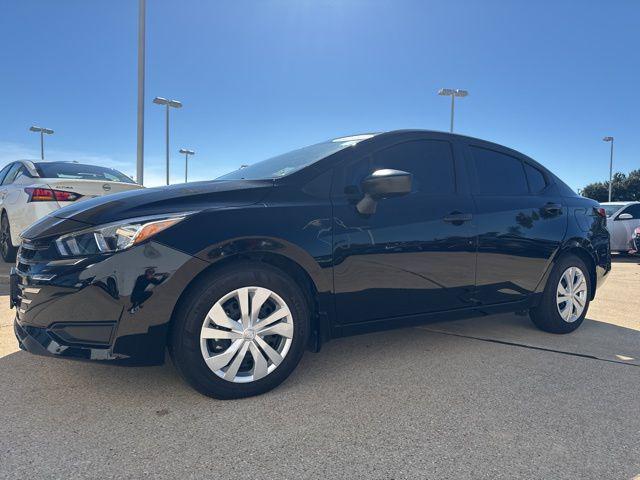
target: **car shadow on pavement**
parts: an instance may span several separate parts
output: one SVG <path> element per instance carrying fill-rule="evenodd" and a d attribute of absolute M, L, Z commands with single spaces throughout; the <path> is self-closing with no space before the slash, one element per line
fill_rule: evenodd
<path fill-rule="evenodd" d="M 520 347 L 579 356 L 640 366 L 640 331 L 588 319 L 576 332 L 566 335 L 554 335 L 539 331 L 525 318 L 512 315 L 496 315 L 457 321 L 426 324 L 422 326 L 337 339 L 327 343 L 318 354 L 307 352 L 292 376 L 279 390 L 314 389 L 313 385 L 324 384 L 323 388 L 344 388 L 343 381 L 346 377 L 365 379 L 375 370 L 392 368 L 395 363 L 412 361 L 418 356 L 429 362 L 438 362 L 455 355 L 465 354 L 458 347 L 461 341 L 501 343 L 511 347 Z M 196 404 L 205 398 L 193 391 L 179 376 L 168 356 L 165 365 L 156 367 L 127 367 L 37 356 L 19 350 L 0 359 L 0 386 L 16 400 L 40 403 L 42 408 L 55 409 L 54 399 L 64 402 L 72 399 L 93 398 L 95 402 L 111 400 L 136 405 L 162 403 L 167 396 Z M 406 338 L 413 337 L 412 348 L 406 349 Z M 403 347 L 403 355 L 397 356 L 399 347 Z M 423 345 L 415 339 L 423 339 Z M 455 353 L 446 350 L 451 347 Z"/>

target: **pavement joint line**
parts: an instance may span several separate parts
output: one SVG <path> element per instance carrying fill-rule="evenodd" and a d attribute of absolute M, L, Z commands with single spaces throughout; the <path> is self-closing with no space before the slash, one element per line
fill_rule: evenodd
<path fill-rule="evenodd" d="M 608 359 L 599 357 L 593 355 L 577 353 L 530 345 L 520 343 L 474 336 L 455 333 L 438 330 L 425 327 L 416 327 L 416 328 L 439 334 L 493 343 L 530 349 L 535 350 L 561 354 L 571 356 L 612 363 L 635 367 L 640 367 L 640 365 L 617 360 Z"/>

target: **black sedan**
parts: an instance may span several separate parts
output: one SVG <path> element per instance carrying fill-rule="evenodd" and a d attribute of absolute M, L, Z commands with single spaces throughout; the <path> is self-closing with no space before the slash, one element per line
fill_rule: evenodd
<path fill-rule="evenodd" d="M 16 307 L 15 331 L 22 349 L 38 354 L 132 365 L 162 364 L 167 347 L 181 375 L 200 392 L 218 398 L 235 398 L 259 394 L 277 386 L 293 371 L 307 348 L 318 352 L 323 342 L 339 336 L 487 313 L 527 311 L 537 327 L 552 333 L 567 333 L 577 329 L 611 264 L 605 213 L 596 202 L 580 197 L 540 164 L 515 150 L 477 139 L 444 133 L 411 130 L 337 138 L 260 162 L 212 181 L 127 192 L 80 202 L 52 213 L 25 231 L 12 281 L 11 303 Z"/>

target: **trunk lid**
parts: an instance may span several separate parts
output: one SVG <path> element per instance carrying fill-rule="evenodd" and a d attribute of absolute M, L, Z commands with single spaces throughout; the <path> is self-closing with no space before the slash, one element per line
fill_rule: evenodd
<path fill-rule="evenodd" d="M 47 184 L 51 189 L 70 192 L 83 196 L 77 201 L 81 201 L 110 194 L 133 190 L 142 189 L 143 187 L 137 184 L 113 181 L 93 180 L 86 180 L 51 178 L 40 179 Z"/>

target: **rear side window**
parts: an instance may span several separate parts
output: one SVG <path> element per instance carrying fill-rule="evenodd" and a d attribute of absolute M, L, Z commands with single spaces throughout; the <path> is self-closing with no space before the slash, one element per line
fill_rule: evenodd
<path fill-rule="evenodd" d="M 545 189 L 547 185 L 547 182 L 543 173 L 538 169 L 527 163 L 524 163 L 524 166 L 531 193 L 538 193 Z"/>
<path fill-rule="evenodd" d="M 8 172 L 12 166 L 14 164 L 10 164 L 6 166 L 1 170 L 0 171 L 0 183 L 1 185 L 3 181 Z"/>
<path fill-rule="evenodd" d="M 635 204 L 629 206 L 620 213 L 627 213 L 632 215 L 634 220 L 635 219 L 640 219 L 640 204 Z"/>
<path fill-rule="evenodd" d="M 1 185 L 7 185 L 12 183 L 15 179 L 21 168 L 23 168 L 22 164 L 20 163 L 14 163 L 3 180 Z"/>
<path fill-rule="evenodd" d="M 373 162 L 367 174 L 379 169 L 387 168 L 405 171 L 413 174 L 413 190 L 424 194 L 443 195 L 454 193 L 456 188 L 454 161 L 450 142 L 435 140 L 418 140 L 407 142 L 392 146 L 373 154 Z"/>
<path fill-rule="evenodd" d="M 529 193 L 527 181 L 521 160 L 511 156 L 491 150 L 478 147 L 470 146 L 478 182 L 477 189 L 477 193 L 481 195 L 524 195 Z"/>

